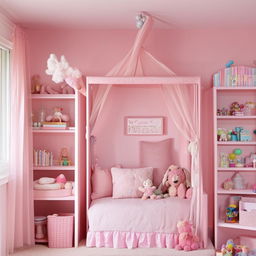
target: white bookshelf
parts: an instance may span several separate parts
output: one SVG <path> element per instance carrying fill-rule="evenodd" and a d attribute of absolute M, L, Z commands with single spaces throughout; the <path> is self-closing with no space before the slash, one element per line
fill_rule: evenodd
<path fill-rule="evenodd" d="M 31 95 L 32 105 L 32 113 L 35 109 L 35 113 L 42 106 L 49 111 L 55 106 L 64 106 L 64 110 L 70 114 L 70 117 L 74 125 L 65 129 L 46 129 L 34 128 L 32 129 L 33 141 L 33 148 L 46 148 L 50 151 L 59 152 L 61 144 L 69 148 L 72 162 L 72 166 L 61 166 L 57 165 L 53 166 L 33 166 L 34 179 L 41 177 L 55 177 L 62 173 L 67 177 L 67 180 L 74 181 L 75 185 L 74 191 L 74 195 L 62 197 L 42 197 L 34 196 L 34 201 L 35 213 L 40 215 L 40 211 L 52 214 L 51 206 L 54 207 L 55 212 L 57 208 L 60 213 L 74 213 L 74 246 L 77 247 L 79 243 L 85 236 L 85 177 L 85 97 L 77 92 L 74 94 L 37 94 Z M 54 159 L 58 158 L 58 153 L 55 153 Z M 44 202 L 49 202 L 46 206 Z"/>

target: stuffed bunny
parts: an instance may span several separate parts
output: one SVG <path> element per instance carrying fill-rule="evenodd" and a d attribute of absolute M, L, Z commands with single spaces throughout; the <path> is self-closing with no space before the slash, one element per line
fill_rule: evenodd
<path fill-rule="evenodd" d="M 190 187 L 190 175 L 188 171 L 184 168 L 179 167 L 174 165 L 171 165 L 167 170 L 164 176 L 162 183 L 163 186 L 167 187 L 167 190 L 170 197 L 174 197 L 178 196 L 180 198 L 186 198 L 190 199 L 192 195 L 192 191 Z"/>

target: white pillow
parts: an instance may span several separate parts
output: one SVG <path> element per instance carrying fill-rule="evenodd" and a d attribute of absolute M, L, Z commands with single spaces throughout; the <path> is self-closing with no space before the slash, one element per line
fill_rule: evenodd
<path fill-rule="evenodd" d="M 147 179 L 153 179 L 153 168 L 151 167 L 139 168 L 128 169 L 130 168 L 122 168 L 113 167 L 111 170 L 113 186 L 113 198 L 137 198 L 142 196 L 142 192 L 138 190 L 138 187 L 142 186 L 144 181 Z"/>

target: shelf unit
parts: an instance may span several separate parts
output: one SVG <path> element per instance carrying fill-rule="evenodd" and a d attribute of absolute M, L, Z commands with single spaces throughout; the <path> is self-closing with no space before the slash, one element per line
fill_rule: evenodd
<path fill-rule="evenodd" d="M 36 117 L 42 108 L 49 114 L 52 113 L 54 106 L 63 107 L 63 113 L 68 114 L 71 120 L 71 128 L 63 129 L 48 129 L 32 128 L 33 143 L 33 148 L 44 149 L 53 152 L 54 159 L 58 159 L 60 151 L 62 147 L 67 147 L 72 161 L 72 166 L 33 166 L 33 179 L 35 180 L 41 177 L 53 177 L 53 178 L 62 173 L 66 176 L 67 180 L 74 181 L 75 184 L 74 195 L 63 197 L 34 197 L 34 214 L 46 216 L 51 214 L 66 213 L 74 213 L 74 246 L 77 247 L 79 243 L 85 236 L 85 223 L 86 219 L 85 212 L 85 158 L 86 154 L 85 149 L 85 129 L 86 125 L 85 120 L 85 97 L 77 92 L 74 94 L 37 94 L 31 95 L 32 105 L 32 112 Z M 43 241 L 34 240 L 40 243 Z"/>
<path fill-rule="evenodd" d="M 234 239 L 240 236 L 245 235 L 256 237 L 256 227 L 244 226 L 237 223 L 225 223 L 225 210 L 228 205 L 229 199 L 231 196 L 252 197 L 256 197 L 256 194 L 250 188 L 251 184 L 256 183 L 256 168 L 242 167 L 226 168 L 220 167 L 219 157 L 221 152 L 230 153 L 236 148 L 240 148 L 243 152 L 243 156 L 247 156 L 251 152 L 256 152 L 256 136 L 252 135 L 254 140 L 245 142 L 237 141 L 217 141 L 217 128 L 222 128 L 231 129 L 237 127 L 244 127 L 252 132 L 256 127 L 256 116 L 217 116 L 217 108 L 229 108 L 230 104 L 235 101 L 242 103 L 249 101 L 256 102 L 256 87 L 214 87 L 213 90 L 214 132 L 214 176 L 215 180 L 214 193 L 215 203 L 214 201 L 215 229 L 215 246 L 218 250 L 230 237 Z M 243 190 L 224 190 L 222 187 L 223 182 L 228 178 L 230 178 L 238 171 L 243 177 L 248 185 L 247 189 Z"/>

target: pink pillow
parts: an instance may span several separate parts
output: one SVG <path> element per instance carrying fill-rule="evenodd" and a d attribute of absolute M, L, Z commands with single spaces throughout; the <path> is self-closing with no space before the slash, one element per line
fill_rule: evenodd
<path fill-rule="evenodd" d="M 167 139 L 165 140 L 153 142 L 143 141 L 140 142 L 140 165 L 143 166 L 151 166 L 154 168 L 154 172 L 153 181 L 154 185 L 159 186 L 162 181 L 164 174 L 173 161 L 172 162 L 171 156 L 172 152 L 171 147 L 171 139 Z"/>
<path fill-rule="evenodd" d="M 143 185 L 143 181 L 147 179 L 151 179 L 152 181 L 153 175 L 153 167 L 139 168 L 130 169 L 126 168 L 120 168 L 113 167 L 111 170 L 113 185 L 113 198 L 134 198 L 141 197 L 143 193 L 139 191 L 138 188 L 139 187 Z"/>
<path fill-rule="evenodd" d="M 92 175 L 92 191 L 91 198 L 92 200 L 104 197 L 108 197 L 112 196 L 112 179 L 110 171 L 107 169 L 103 169 L 96 165 L 95 168 L 95 170 Z"/>

